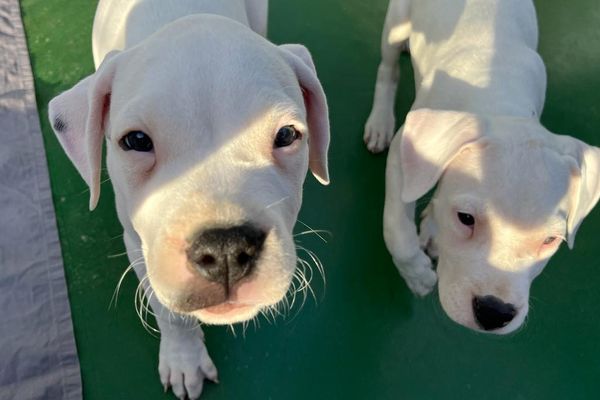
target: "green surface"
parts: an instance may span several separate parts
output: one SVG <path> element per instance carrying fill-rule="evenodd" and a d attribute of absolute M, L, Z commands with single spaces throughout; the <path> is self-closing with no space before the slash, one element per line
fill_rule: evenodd
<path fill-rule="evenodd" d="M 326 268 L 327 286 L 315 279 L 318 303 L 309 299 L 301 310 L 293 309 L 294 317 L 280 318 L 274 323 L 261 319 L 259 328 L 236 329 L 237 337 L 225 327 L 206 327 L 208 348 L 219 369 L 221 384 L 207 384 L 202 399 L 569 399 L 600 398 L 600 269 L 597 229 L 600 223 L 600 206 L 587 218 L 579 232 L 574 251 L 562 248 L 533 285 L 530 316 L 525 328 L 507 338 L 473 333 L 451 322 L 441 310 L 436 294 L 421 300 L 414 298 L 398 275 L 383 244 L 381 220 L 384 191 L 384 155 L 371 156 L 362 145 L 362 128 L 370 109 L 386 0 L 288 0 L 271 2 L 269 38 L 277 43 L 302 42 L 311 50 L 330 104 L 332 133 L 331 164 L 332 186 L 320 187 L 311 176 L 307 180 L 301 220 L 312 227 L 334 232 L 327 245 L 314 237 L 302 236 L 302 244 L 316 251 Z M 46 144 L 82 371 L 85 399 L 170 399 L 172 394 L 163 394 L 157 372 L 158 340 L 143 330 L 133 308 L 133 292 L 137 282 L 132 274 L 126 279 L 117 307 L 108 308 L 117 280 L 128 263 L 123 250 L 109 183 L 105 183 L 98 210 L 87 212 L 88 191 L 55 140 L 45 117 L 49 99 L 93 71 L 90 43 L 95 1 L 21 0 L 36 81 L 36 93 Z M 600 146 L 600 6 L 596 0 L 538 0 L 540 50 L 548 69 L 549 83 L 543 123 L 553 132 L 570 134 Z M 397 116 L 401 121 L 413 98 L 413 84 L 409 72 L 402 75 Z M 404 72 L 410 69 L 409 58 L 403 55 L 401 62 Z"/>

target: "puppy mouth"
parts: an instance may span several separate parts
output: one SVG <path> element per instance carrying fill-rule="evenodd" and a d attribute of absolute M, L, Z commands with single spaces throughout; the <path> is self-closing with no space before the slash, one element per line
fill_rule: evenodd
<path fill-rule="evenodd" d="M 215 288 L 213 284 L 209 290 L 204 289 L 185 296 L 179 302 L 175 303 L 173 308 L 178 312 L 188 314 L 193 314 L 199 312 L 214 314 L 220 314 L 231 313 L 258 306 L 250 299 L 239 298 L 237 288 L 232 293 L 228 293 L 224 288 L 220 287 Z"/>
<path fill-rule="evenodd" d="M 241 303 L 232 301 L 228 301 L 217 305 L 211 306 L 197 310 L 205 313 L 217 315 L 221 316 L 225 316 L 229 314 L 235 314 L 240 312 L 244 312 L 256 307 L 256 305 L 252 304 Z"/>
<path fill-rule="evenodd" d="M 202 320 L 208 318 L 212 320 L 216 318 L 223 320 L 236 319 L 241 316 L 249 314 L 261 307 L 261 303 L 259 299 L 250 297 L 243 295 L 240 291 L 249 286 L 253 286 L 255 279 L 245 279 L 241 283 L 230 290 L 226 290 L 222 285 L 211 283 L 206 286 L 192 288 L 176 302 L 171 306 L 174 311 L 195 316 Z"/>
<path fill-rule="evenodd" d="M 197 318 L 201 321 L 212 324 L 215 323 L 219 324 L 226 323 L 238 322 L 246 320 L 256 314 L 257 310 L 261 308 L 261 304 L 239 301 L 229 298 L 225 298 L 219 301 L 189 302 L 184 306 L 180 303 L 170 308 L 174 311 L 192 316 Z"/>

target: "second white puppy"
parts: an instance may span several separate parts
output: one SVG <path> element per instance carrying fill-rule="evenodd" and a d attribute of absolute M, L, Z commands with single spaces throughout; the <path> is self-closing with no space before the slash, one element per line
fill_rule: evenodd
<path fill-rule="evenodd" d="M 177 0 L 106 0 L 99 3 L 94 25 L 93 46 L 97 71 L 50 102 L 49 113 L 57 137 L 91 190 L 90 208 L 94 208 L 99 197 L 102 148 L 106 143 L 108 169 L 116 196 L 116 205 L 129 258 L 141 281 L 161 331 L 159 370 L 161 381 L 179 397 L 198 398 L 205 377 L 216 381 L 216 370 L 206 350 L 197 320 L 215 324 L 229 324 L 250 319 L 280 301 L 287 291 L 295 271 L 296 255 L 292 232 L 301 203 L 302 186 L 308 167 L 322 183 L 328 183 L 327 158 L 329 131 L 327 102 L 308 51 L 301 45 L 274 45 L 266 40 L 267 0 Z"/>
<path fill-rule="evenodd" d="M 364 140 L 372 152 L 382 151 L 391 140 L 394 126 L 394 97 L 399 76 L 398 57 L 403 47 L 409 42 L 416 84 L 416 98 L 403 126 L 392 141 L 387 161 L 384 237 L 395 264 L 413 292 L 425 296 L 439 279 L 440 301 L 447 314 L 458 323 L 473 329 L 502 334 L 518 329 L 527 315 L 530 284 L 565 239 L 572 248 L 577 228 L 600 198 L 600 150 L 571 137 L 554 135 L 539 123 L 545 95 L 546 80 L 544 64 L 537 52 L 537 25 L 534 7 L 531 0 L 392 0 L 389 5 L 382 40 L 382 61 L 379 67 L 373 109 L 366 125 Z M 414 202 L 438 183 L 438 187 L 424 214 L 419 238 L 414 221 Z M 438 260 L 437 277 L 426 251 Z"/>

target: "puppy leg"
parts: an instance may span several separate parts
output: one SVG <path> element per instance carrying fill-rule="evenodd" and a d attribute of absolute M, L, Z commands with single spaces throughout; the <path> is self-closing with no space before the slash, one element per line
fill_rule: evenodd
<path fill-rule="evenodd" d="M 174 394 L 179 398 L 197 399 L 201 395 L 205 378 L 218 383 L 217 370 L 206 348 L 203 332 L 197 321 L 186 319 L 179 315 L 174 315 L 157 301 L 151 299 L 150 304 L 156 315 L 162 316 L 156 318 L 161 332 L 158 369 L 161 381 L 166 390 L 170 386 Z"/>
<path fill-rule="evenodd" d="M 383 151 L 388 147 L 393 135 L 395 126 L 394 107 L 395 96 L 400 75 L 398 59 L 401 52 L 405 47 L 411 32 L 411 26 L 409 18 L 410 12 L 410 0 L 391 0 L 388 7 L 382 36 L 381 47 L 382 59 L 378 69 L 373 105 L 372 110 L 366 123 L 363 139 L 370 152 L 377 153 Z"/>
<path fill-rule="evenodd" d="M 246 6 L 246 11 L 248 19 L 249 24 L 252 30 L 253 30 L 265 38 L 267 34 L 268 10 L 268 0 L 245 0 Z"/>
<path fill-rule="evenodd" d="M 436 284 L 437 276 L 433 270 L 430 258 L 424 253 L 419 244 L 419 239 L 414 219 L 415 203 L 404 203 L 401 198 L 402 176 L 400 161 L 400 148 L 401 130 L 392 141 L 387 161 L 386 172 L 386 190 L 384 212 L 384 237 L 386 245 L 393 259 L 394 263 L 410 289 L 419 296 L 424 296 L 430 292 Z"/>
<path fill-rule="evenodd" d="M 161 381 L 166 391 L 170 386 L 174 394 L 180 399 L 197 399 L 201 395 L 205 378 L 217 382 L 217 370 L 207 351 L 204 341 L 204 334 L 197 321 L 174 313 L 164 307 L 154 296 L 150 295 L 148 302 L 155 316 L 161 334 L 159 356 L 159 373 Z M 141 256 L 139 241 L 126 232 L 124 238 L 129 258 L 132 262 Z M 144 288 L 144 293 L 151 293 L 147 278 L 145 263 L 136 263 L 134 269 Z"/>

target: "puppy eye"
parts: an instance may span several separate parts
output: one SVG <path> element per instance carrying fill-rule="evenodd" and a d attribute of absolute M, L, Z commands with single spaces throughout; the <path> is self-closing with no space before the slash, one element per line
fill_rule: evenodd
<path fill-rule="evenodd" d="M 128 151 L 132 150 L 140 152 L 149 152 L 153 150 L 153 143 L 150 137 L 145 133 L 141 131 L 131 131 L 124 136 L 119 142 L 120 146 L 123 150 Z"/>
<path fill-rule="evenodd" d="M 545 239 L 543 243 L 544 245 L 548 245 L 554 242 L 557 238 L 554 236 L 550 236 Z"/>
<path fill-rule="evenodd" d="M 292 144 L 296 140 L 300 138 L 301 136 L 300 132 L 292 125 L 286 125 L 288 126 L 281 127 L 278 131 L 275 138 L 274 143 L 274 147 L 277 148 L 286 147 Z"/>
<path fill-rule="evenodd" d="M 470 227 L 474 225 L 475 221 L 474 217 L 471 214 L 459 212 L 457 214 L 459 220 L 463 225 L 468 226 Z"/>

